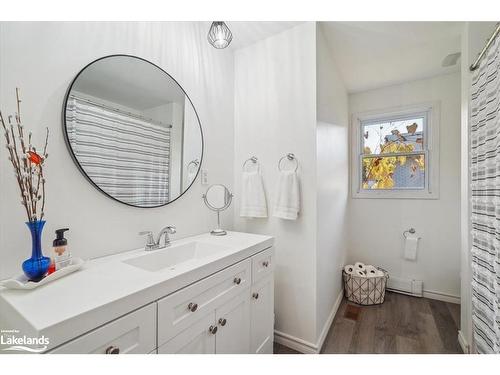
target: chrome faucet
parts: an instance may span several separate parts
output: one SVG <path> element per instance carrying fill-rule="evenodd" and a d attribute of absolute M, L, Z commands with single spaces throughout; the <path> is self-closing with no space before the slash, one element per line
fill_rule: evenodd
<path fill-rule="evenodd" d="M 170 241 L 169 234 L 175 234 L 176 230 L 175 226 L 167 226 L 162 229 L 159 233 L 156 241 L 154 240 L 153 231 L 145 231 L 139 232 L 139 235 L 147 235 L 147 241 L 145 246 L 145 250 L 148 251 L 160 249 L 170 246 Z M 160 245 L 160 243 L 162 236 L 165 236 L 163 245 Z"/>
<path fill-rule="evenodd" d="M 170 241 L 169 234 L 174 234 L 176 233 L 176 229 L 175 226 L 167 226 L 161 230 L 158 235 L 156 243 L 159 247 L 160 246 L 160 242 L 163 235 L 164 235 L 164 243 L 163 247 L 171 246 L 170 245 Z"/>

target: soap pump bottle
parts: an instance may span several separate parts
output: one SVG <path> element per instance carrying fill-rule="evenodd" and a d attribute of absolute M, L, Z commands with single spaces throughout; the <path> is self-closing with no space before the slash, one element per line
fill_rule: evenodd
<path fill-rule="evenodd" d="M 53 258 L 55 266 L 56 271 L 70 265 L 71 261 L 71 254 L 67 247 L 67 240 L 64 236 L 64 232 L 69 230 L 69 228 L 63 228 L 55 231 L 56 235 L 56 239 L 53 242 Z"/>

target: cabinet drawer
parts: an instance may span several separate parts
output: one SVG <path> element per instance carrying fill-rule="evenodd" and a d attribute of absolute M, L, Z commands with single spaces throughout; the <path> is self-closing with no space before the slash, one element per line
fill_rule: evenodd
<path fill-rule="evenodd" d="M 255 283 L 272 273 L 274 265 L 274 248 L 272 247 L 255 255 L 251 258 L 252 264 L 252 283 Z"/>
<path fill-rule="evenodd" d="M 250 286 L 251 280 L 251 261 L 248 259 L 230 267 L 189 286 L 177 292 L 158 301 L 158 344 L 161 345 L 207 314 L 211 310 L 216 308 Z"/>
<path fill-rule="evenodd" d="M 122 317 L 82 336 L 59 347 L 49 353 L 53 354 L 104 354 L 112 349 L 118 350 L 120 354 L 128 353 L 147 354 L 154 350 L 156 346 L 156 304 L 153 303 Z"/>

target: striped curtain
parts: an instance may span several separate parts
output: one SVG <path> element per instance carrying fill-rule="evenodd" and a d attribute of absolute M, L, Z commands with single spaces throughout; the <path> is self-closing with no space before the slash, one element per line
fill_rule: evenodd
<path fill-rule="evenodd" d="M 471 95 L 470 141 L 471 153 L 472 231 L 472 286 L 473 326 L 475 345 L 479 353 L 500 353 L 500 347 L 500 80 L 499 76 L 500 62 L 500 38 L 497 38 L 473 77 Z"/>
<path fill-rule="evenodd" d="M 66 113 L 66 121 L 69 141 L 73 151 L 80 165 L 93 182 L 102 190 L 113 197 L 127 204 L 144 207 L 159 206 L 169 201 L 170 137 L 170 129 L 165 126 L 157 125 L 129 115 L 89 103 L 72 95 L 68 101 Z"/>

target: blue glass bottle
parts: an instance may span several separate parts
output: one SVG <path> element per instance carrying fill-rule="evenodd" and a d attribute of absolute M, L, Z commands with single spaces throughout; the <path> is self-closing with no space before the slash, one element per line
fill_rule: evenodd
<path fill-rule="evenodd" d="M 26 224 L 30 230 L 32 238 L 32 256 L 28 259 L 23 262 L 22 268 L 26 276 L 32 281 L 38 281 L 42 279 L 47 272 L 50 265 L 50 258 L 43 256 L 41 246 L 41 240 L 43 228 L 46 222 L 42 220 L 37 220 L 39 221 L 26 222 Z"/>

